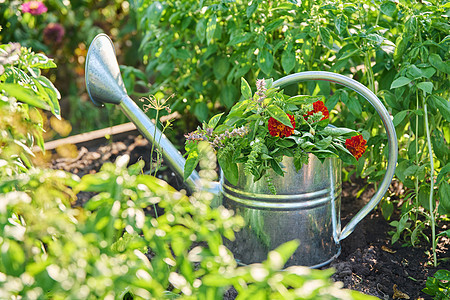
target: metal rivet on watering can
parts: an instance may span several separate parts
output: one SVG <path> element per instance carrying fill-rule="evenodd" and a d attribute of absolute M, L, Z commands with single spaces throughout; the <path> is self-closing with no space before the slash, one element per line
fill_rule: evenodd
<path fill-rule="evenodd" d="M 274 81 L 273 86 L 282 87 L 304 81 L 327 81 L 337 83 L 354 90 L 371 103 L 378 113 L 386 129 L 389 151 L 388 163 L 385 175 L 377 191 L 370 201 L 358 212 L 342 230 L 340 224 L 341 164 L 337 158 L 329 158 L 322 164 L 314 155 L 310 155 L 309 163 L 296 173 L 290 158 L 283 159 L 287 174 L 283 177 L 272 176 L 278 194 L 273 196 L 261 182 L 254 182 L 251 176 L 244 176 L 242 171 L 237 186 L 231 185 L 222 175 L 220 184 L 214 183 L 210 192 L 220 193 L 224 206 L 233 210 L 244 217 L 246 224 L 243 230 L 237 233 L 235 242 L 226 242 L 228 246 L 238 260 L 245 264 L 260 262 L 266 258 L 269 251 L 283 243 L 293 239 L 298 239 L 301 245 L 287 263 L 289 265 L 302 265 L 316 268 L 326 265 L 340 254 L 340 242 L 353 232 L 355 227 L 380 201 L 391 183 L 397 162 L 398 148 L 394 125 L 388 112 L 376 95 L 366 87 L 353 79 L 335 73 L 319 71 L 312 71 L 293 74 Z M 155 126 L 136 104 L 127 96 L 120 73 L 111 39 L 102 33 L 94 39 L 89 49 L 86 61 L 86 84 L 90 97 L 95 104 L 111 103 L 118 104 L 127 116 L 150 142 L 154 143 L 163 150 L 163 157 L 172 169 L 180 175 L 183 174 L 185 159 L 159 130 L 155 130 Z M 187 182 L 191 190 L 203 189 L 197 172 L 193 172 Z"/>

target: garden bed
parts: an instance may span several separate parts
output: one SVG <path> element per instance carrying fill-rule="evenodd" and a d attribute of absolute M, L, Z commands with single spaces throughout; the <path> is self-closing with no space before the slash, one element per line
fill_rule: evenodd
<path fill-rule="evenodd" d="M 430 245 L 426 244 L 415 247 L 402 247 L 400 242 L 391 245 L 389 232 L 392 228 L 377 209 L 363 219 L 352 234 L 342 242 L 342 253 L 329 267 L 337 269 L 332 279 L 343 282 L 345 288 L 356 290 L 385 299 L 432 299 L 421 291 L 425 286 L 426 278 L 433 275 L 437 269 L 450 269 L 450 261 L 443 261 L 437 268 L 431 267 L 429 254 Z M 117 132 L 108 128 L 111 139 L 105 139 L 97 134 L 85 135 L 83 139 L 78 136 L 69 138 L 56 144 L 61 147 L 66 143 L 75 143 L 78 151 L 76 157 L 68 158 L 60 158 L 51 148 L 48 152 L 52 153 L 51 167 L 55 169 L 61 169 L 81 176 L 98 171 L 102 164 L 109 161 L 113 162 L 118 156 L 126 154 L 130 155 L 130 165 L 141 159 L 146 160 L 145 170 L 149 169 L 149 158 L 151 147 L 147 140 L 141 137 L 133 126 L 127 129 Z M 343 183 L 342 202 L 341 214 L 344 226 L 358 210 L 369 201 L 374 192 L 374 187 L 368 186 L 358 199 L 356 195 L 366 184 L 363 180 L 359 179 Z M 185 188 L 181 179 L 167 167 L 163 165 L 156 176 L 161 178 L 177 189 Z M 437 246 L 438 259 L 446 257 L 450 244 L 449 239 L 441 239 Z M 403 191 L 402 185 L 395 181 L 390 188 L 397 198 Z M 88 194 L 79 194 L 77 202 L 73 205 L 82 206 L 92 195 Z M 225 294 L 225 299 L 233 299 L 235 295 L 231 289 Z M 49 148 L 57 147 L 51 144 Z"/>

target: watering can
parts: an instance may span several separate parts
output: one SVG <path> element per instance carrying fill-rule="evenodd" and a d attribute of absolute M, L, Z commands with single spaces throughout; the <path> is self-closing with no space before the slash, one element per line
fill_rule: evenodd
<path fill-rule="evenodd" d="M 225 207 L 233 210 L 245 219 L 245 227 L 237 233 L 234 241 L 225 240 L 225 245 L 231 250 L 237 261 L 245 265 L 266 260 L 268 252 L 283 243 L 295 239 L 300 242 L 300 246 L 288 261 L 286 265 L 300 265 L 317 268 L 327 265 L 340 254 L 340 242 L 353 232 L 356 226 L 380 201 L 391 183 L 397 162 L 398 148 L 394 125 L 388 112 L 376 95 L 362 84 L 350 78 L 336 73 L 320 71 L 309 71 L 288 75 L 272 83 L 275 88 L 306 81 L 327 81 L 342 85 L 355 91 L 367 100 L 377 111 L 385 127 L 388 140 L 388 162 L 386 172 L 378 189 L 369 202 L 341 229 L 340 216 L 341 181 L 341 164 L 338 158 L 328 158 L 322 163 L 313 155 L 309 154 L 309 163 L 297 172 L 291 158 L 285 157 L 282 163 L 285 167 L 284 177 L 271 174 L 278 195 L 272 195 L 264 181 L 254 181 L 252 176 L 245 176 L 241 165 L 237 165 L 240 171 L 239 182 L 235 185 L 229 183 L 221 173 L 220 182 L 214 182 L 206 187 L 195 170 L 186 181 L 187 186 L 191 191 L 208 190 L 217 195 Z M 127 117 L 133 122 L 144 137 L 161 149 L 165 163 L 175 172 L 182 176 L 185 163 L 183 156 L 127 94 L 116 58 L 113 43 L 106 34 L 99 34 L 94 39 L 89 48 L 86 60 L 85 73 L 87 90 L 92 101 L 98 106 L 108 103 L 118 105 Z"/>

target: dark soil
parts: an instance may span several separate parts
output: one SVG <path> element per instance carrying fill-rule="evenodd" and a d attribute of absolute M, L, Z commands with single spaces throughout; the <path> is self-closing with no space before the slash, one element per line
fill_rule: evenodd
<path fill-rule="evenodd" d="M 428 276 L 432 276 L 438 269 L 450 269 L 450 260 L 440 260 L 447 257 L 450 244 L 449 239 L 441 238 L 437 246 L 439 266 L 435 269 L 430 263 L 430 245 L 426 243 L 417 247 L 402 247 L 400 241 L 392 245 L 389 233 L 393 229 L 383 217 L 377 208 L 363 219 L 352 234 L 342 241 L 342 254 L 326 268 L 333 267 L 336 271 L 332 278 L 336 281 L 342 281 L 345 288 L 361 291 L 366 294 L 377 296 L 381 299 L 433 299 L 421 291 L 425 287 L 425 283 Z M 52 163 L 52 168 L 65 170 L 81 176 L 98 171 L 104 162 L 114 162 L 118 155 L 130 154 L 130 165 L 141 159 L 146 160 L 146 171 L 149 167 L 149 155 L 151 148 L 148 141 L 139 136 L 131 135 L 116 142 L 104 142 L 101 146 L 79 147 L 78 157 L 72 159 L 62 158 L 53 158 Z M 369 201 L 374 192 L 374 187 L 368 186 L 358 199 L 356 195 L 366 184 L 363 180 L 359 179 L 351 182 L 343 182 L 343 188 L 341 213 L 343 226 Z M 177 189 L 185 188 L 181 179 L 164 165 L 156 176 L 161 178 Z M 394 197 L 399 197 L 403 191 L 402 186 L 395 182 L 389 188 Z M 77 205 L 82 205 L 93 195 L 87 193 L 78 195 Z M 236 291 L 230 290 L 225 294 L 224 299 L 235 299 Z M 448 228 L 448 224 L 437 224 L 444 228 Z M 394 296 L 394 290 L 402 293 Z M 394 215 L 391 221 L 399 217 Z"/>

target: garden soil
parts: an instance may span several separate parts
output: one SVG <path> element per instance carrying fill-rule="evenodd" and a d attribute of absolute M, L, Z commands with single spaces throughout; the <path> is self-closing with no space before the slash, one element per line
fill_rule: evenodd
<path fill-rule="evenodd" d="M 430 263 L 430 245 L 426 243 L 413 247 L 402 246 L 400 242 L 392 244 L 389 232 L 393 229 L 380 213 L 379 209 L 375 209 L 359 223 L 354 232 L 342 242 L 342 254 L 326 268 L 332 267 L 336 271 L 332 279 L 343 283 L 344 288 L 355 290 L 384 299 L 433 299 L 421 291 L 425 286 L 426 278 L 433 275 L 439 269 L 450 269 L 450 262 L 448 258 L 450 243 L 448 238 L 441 238 L 437 246 L 437 253 L 440 263 L 436 269 Z M 51 168 L 65 170 L 80 176 L 98 171 L 102 164 L 106 162 L 114 162 L 118 156 L 126 154 L 130 155 L 130 165 L 142 159 L 146 161 L 145 170 L 149 169 L 149 156 L 151 147 L 147 141 L 137 134 L 133 134 L 116 141 L 106 140 L 88 147 L 78 146 L 78 155 L 73 158 L 60 158 L 55 152 L 51 161 Z M 343 182 L 342 202 L 341 213 L 343 226 L 369 201 L 374 193 L 374 188 L 359 179 Z M 157 175 L 174 187 L 178 189 L 184 188 L 182 180 L 167 167 L 163 165 Z M 402 186 L 397 182 L 393 182 L 390 188 L 391 193 L 396 197 L 400 197 L 404 191 Z M 75 205 L 82 206 L 93 194 L 81 192 Z M 229 289 L 223 299 L 233 299 L 237 296 L 235 289 Z M 443 229 L 448 229 L 448 224 L 437 224 Z M 390 221 L 398 219 L 398 215 L 393 215 Z M 357 197 L 358 192 L 364 188 L 364 192 Z"/>

